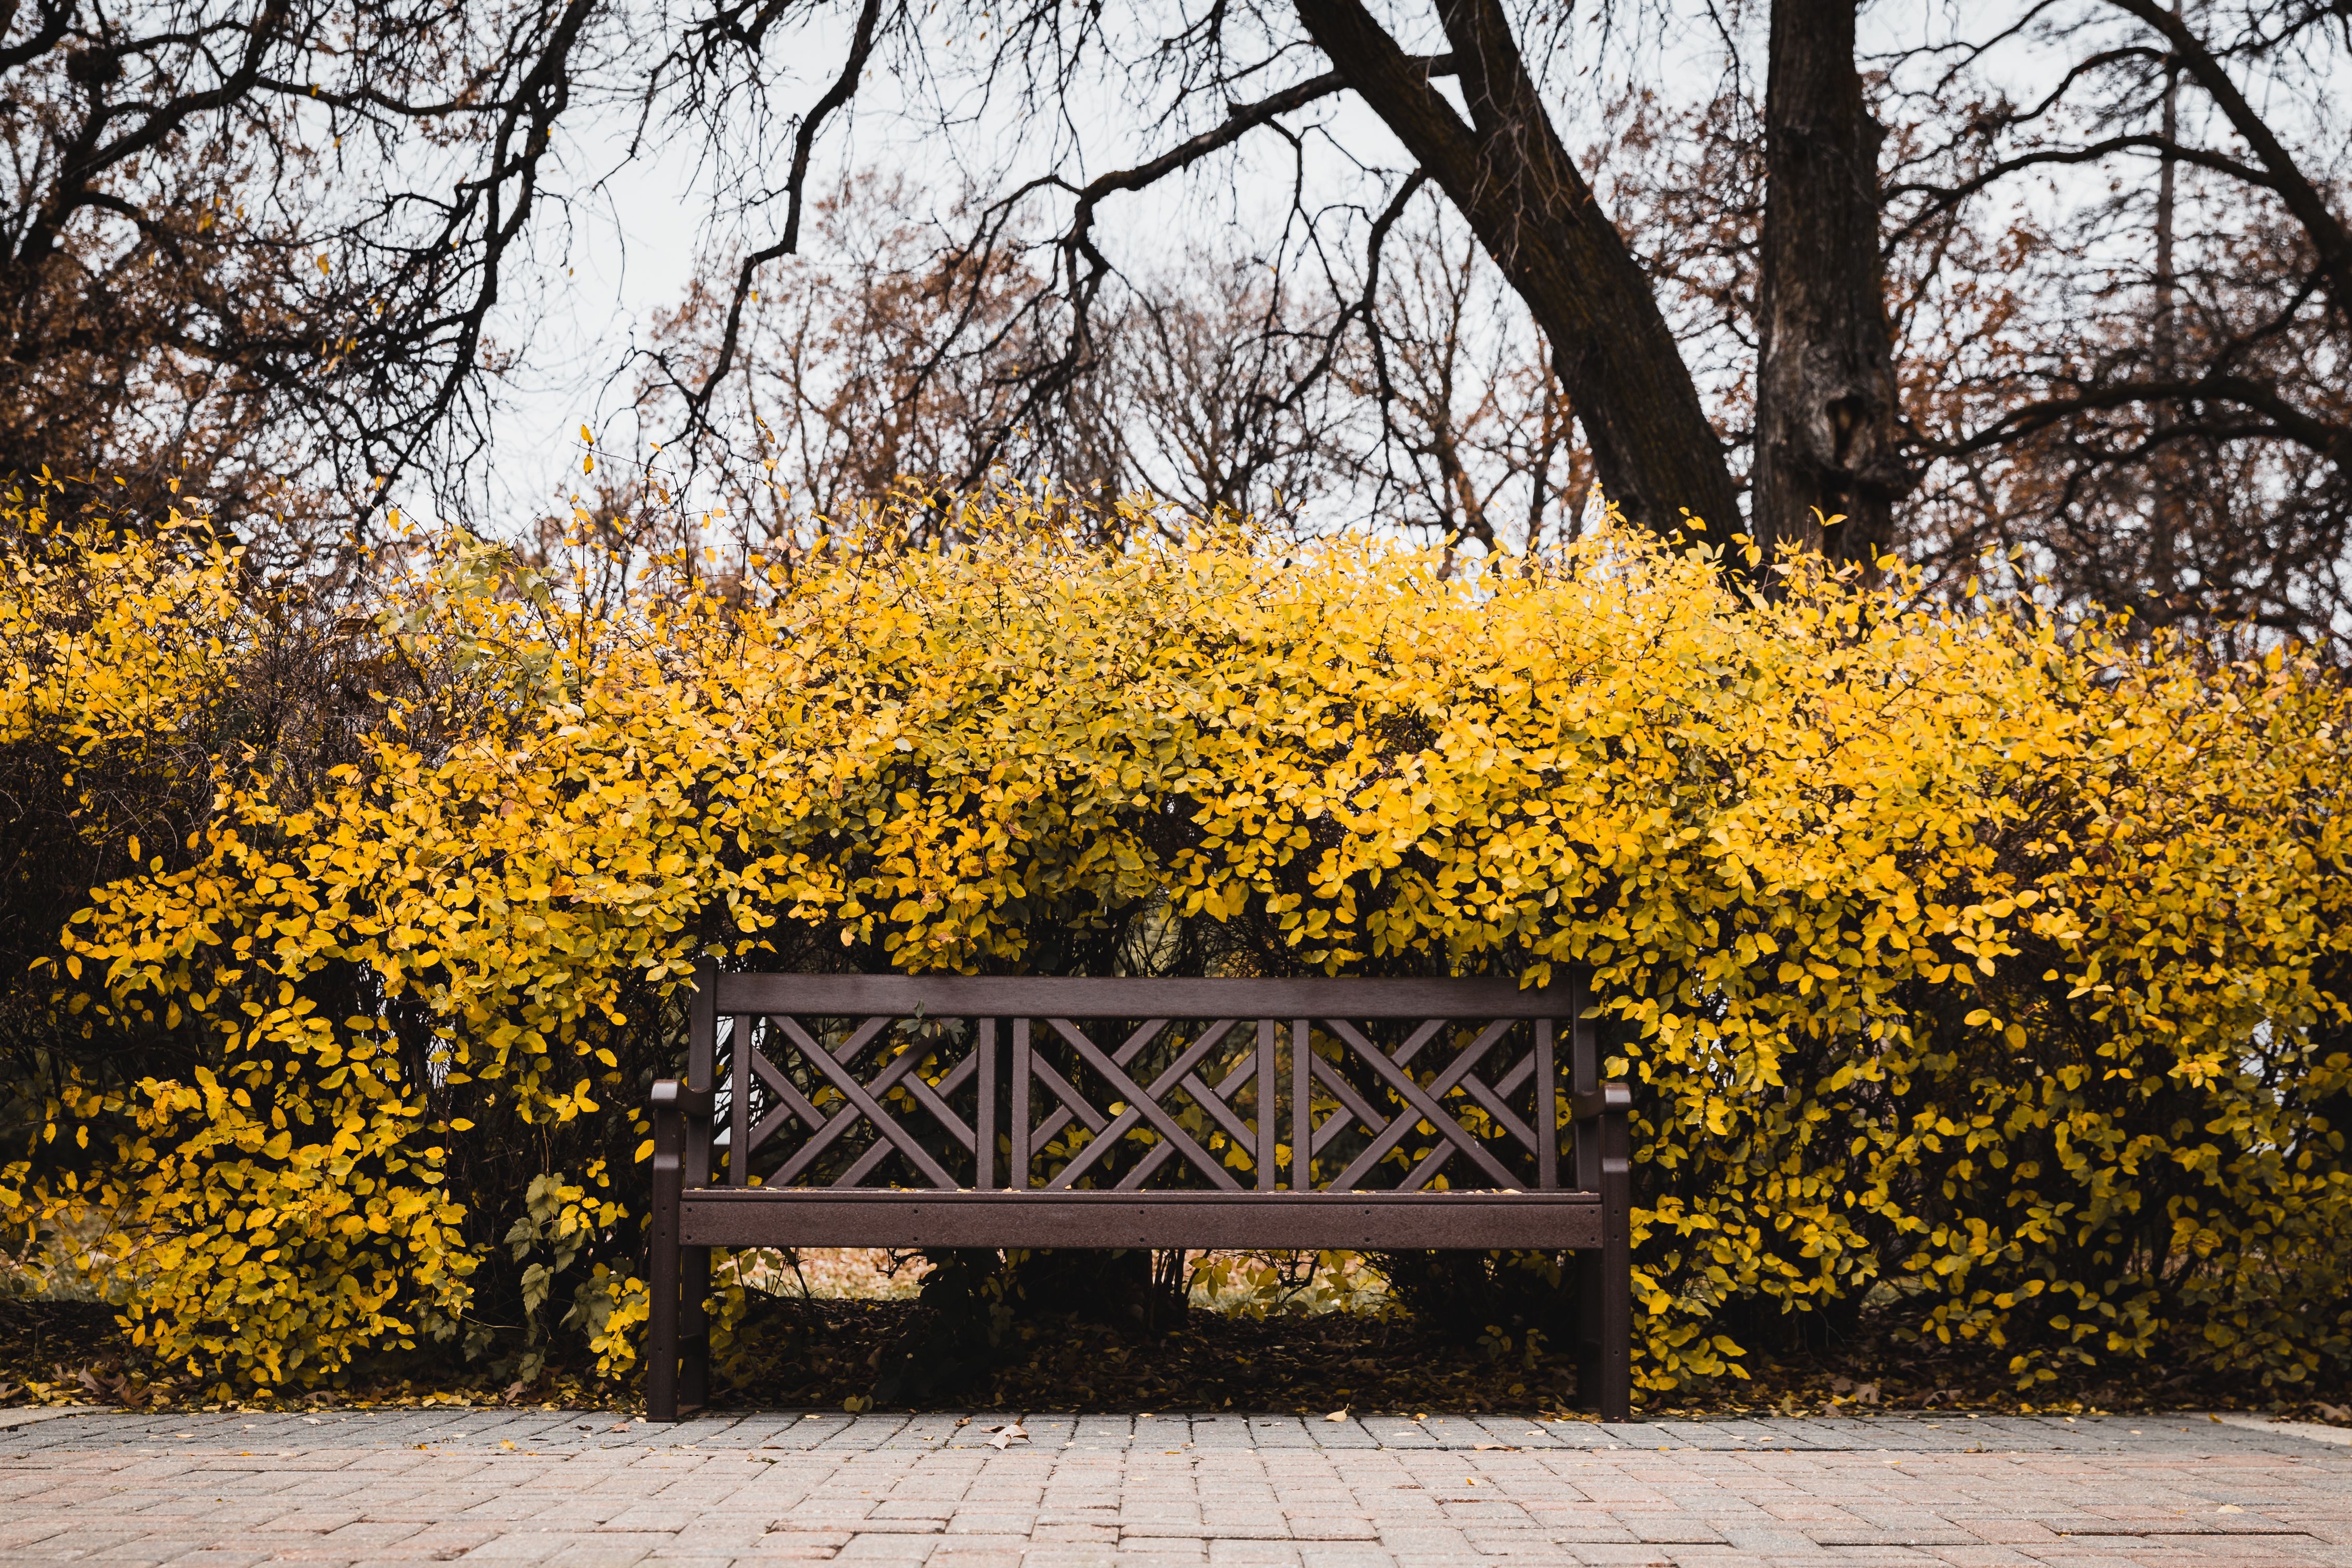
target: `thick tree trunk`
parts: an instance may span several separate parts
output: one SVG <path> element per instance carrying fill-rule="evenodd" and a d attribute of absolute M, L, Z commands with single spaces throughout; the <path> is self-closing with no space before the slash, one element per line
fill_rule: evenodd
<path fill-rule="evenodd" d="M 1556 348 L 1562 379 L 1590 443 L 1600 481 L 1630 517 L 1663 531 L 1680 526 L 1684 510 L 1708 519 L 1718 540 L 1738 525 L 1738 490 L 1685 363 L 1645 276 L 1573 164 L 1549 118 L 1498 0 L 1440 0 L 1439 8 L 1472 123 L 1431 86 L 1426 67 L 1410 60 L 1358 0 L 1293 0 L 1298 16 L 1342 78 L 1366 101 L 1455 204 Z"/>
<path fill-rule="evenodd" d="M 1914 481 L 1903 460 L 1879 236 L 1878 127 L 1868 113 L 1854 62 L 1856 0 L 1772 0 L 1766 117 L 1767 194 L 1759 310 L 1760 353 L 1751 531 L 1764 553 L 1766 571 L 1783 552 L 1800 547 L 1868 564 L 1891 542 L 1891 508 Z M 1842 516 L 1845 521 L 1824 529 L 1821 519 Z"/>

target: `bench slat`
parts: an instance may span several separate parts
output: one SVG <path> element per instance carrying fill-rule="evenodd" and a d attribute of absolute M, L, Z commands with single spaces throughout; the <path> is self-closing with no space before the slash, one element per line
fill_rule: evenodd
<path fill-rule="evenodd" d="M 1560 1018 L 1573 1006 L 1566 985 L 1524 990 L 1509 979 L 1315 978 L 1279 979 L 1007 977 L 813 976 L 765 973 L 727 973 L 717 976 L 717 1011 L 719 1015 L 775 1013 L 811 1016 L 926 1015 L 943 1018 L 1291 1019 L 1305 1017 L 1355 1019 L 1451 1018 L 1458 1020 Z"/>
<path fill-rule="evenodd" d="M 1587 1249 L 1602 1242 L 1602 1208 L 1599 1195 L 1588 1192 L 1514 1193 L 1063 1192 L 709 1188 L 683 1194 L 680 1239 L 687 1247 L 803 1247 L 813 1246 L 1099 1248 Z"/>

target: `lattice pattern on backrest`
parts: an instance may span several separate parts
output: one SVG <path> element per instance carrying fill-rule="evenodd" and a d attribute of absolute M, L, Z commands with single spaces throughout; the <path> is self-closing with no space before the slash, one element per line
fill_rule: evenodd
<path fill-rule="evenodd" d="M 1391 1006 L 1282 1016 L 1122 1016 L 1098 1010 L 1021 1014 L 965 1009 L 1024 995 L 1018 981 L 941 982 L 935 996 L 905 980 L 870 995 L 810 982 L 812 1010 L 793 1009 L 792 977 L 721 977 L 765 989 L 709 1009 L 701 1071 L 718 1070 L 729 1183 L 801 1186 L 1145 1190 L 1556 1188 L 1567 1108 L 1553 1023 L 1538 993 L 1465 992 L 1463 1016 L 1408 1016 L 1394 992 L 1349 992 L 1349 982 L 1287 982 L 1307 995 L 1265 998 L 1265 982 L 1054 982 L 1036 1000 L 1122 998 L 1132 984 L 1138 999 L 1340 1002 L 1386 995 Z M 898 1002 L 888 1012 L 816 1012 L 841 999 Z M 1454 999 L 1442 983 L 1423 983 L 1402 1000 Z M 1475 1017 L 1470 1004 L 1507 1001 L 1512 1017 Z M 1551 998 L 1564 1015 L 1574 998 Z"/>
<path fill-rule="evenodd" d="M 1166 1170 L 1169 1182 L 1236 1191 L 1246 1186 L 1271 1191 L 1277 1183 L 1278 1082 L 1273 1023 L 1219 1019 L 1191 1030 L 1164 1018 L 1144 1020 L 1126 1032 L 1121 1044 L 1106 1051 L 1077 1021 L 1057 1018 L 1013 1022 L 1009 1145 L 1011 1185 L 1068 1188 L 1085 1185 L 1138 1191 Z"/>
<path fill-rule="evenodd" d="M 1561 1119 L 1551 1019 L 1426 1020 L 1382 1029 L 1337 1018 L 1294 1025 L 1294 1144 L 1310 1151 L 1309 1185 L 1340 1191 L 1376 1186 L 1417 1191 L 1432 1186 L 1554 1189 Z"/>
<path fill-rule="evenodd" d="M 885 1016 L 835 1020 L 739 1014 L 730 1019 L 721 1047 L 730 1183 L 741 1186 L 751 1174 L 773 1186 L 978 1187 L 994 1186 L 992 1129 L 984 1128 L 996 1094 L 988 1071 L 995 1057 L 993 1020 L 904 1019 Z"/>

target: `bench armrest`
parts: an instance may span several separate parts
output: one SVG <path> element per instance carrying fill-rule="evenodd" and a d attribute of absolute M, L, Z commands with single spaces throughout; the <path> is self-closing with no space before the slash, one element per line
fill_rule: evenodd
<path fill-rule="evenodd" d="M 1609 1081 L 1601 1084 L 1597 1090 L 1570 1096 L 1571 1119 L 1580 1123 L 1606 1115 L 1629 1113 L 1633 1105 L 1630 1086 L 1622 1081 Z"/>
<path fill-rule="evenodd" d="M 667 1113 L 699 1117 L 711 1115 L 715 1103 L 715 1093 L 710 1091 L 694 1091 L 677 1080 L 660 1080 L 653 1084 L 649 1098 L 652 1110 L 657 1120 Z"/>
<path fill-rule="evenodd" d="M 658 1204 L 664 1194 L 708 1186 L 710 1178 L 710 1121 L 716 1098 L 711 1091 L 692 1090 L 677 1080 L 661 1080 L 653 1084 L 649 1097 L 654 1126 L 653 1174 Z M 698 1128 L 701 1135 L 698 1159 L 689 1157 Z"/>

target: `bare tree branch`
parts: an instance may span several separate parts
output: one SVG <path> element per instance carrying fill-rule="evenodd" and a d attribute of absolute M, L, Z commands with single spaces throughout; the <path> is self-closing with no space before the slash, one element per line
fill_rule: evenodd
<path fill-rule="evenodd" d="M 704 420 L 712 394 L 733 365 L 740 333 L 743 309 L 762 266 L 798 252 L 810 162 L 814 142 L 825 121 L 853 98 L 871 55 L 881 9 L 881 0 L 862 0 L 847 55 L 834 82 L 802 120 L 794 138 L 793 156 L 785 188 L 787 212 L 782 233 L 776 241 L 747 256 L 739 267 L 727 321 L 716 355 L 699 387 L 688 394 L 687 409 L 697 424 Z M 765 30 L 771 17 L 764 12 L 748 36 L 752 42 Z"/>

